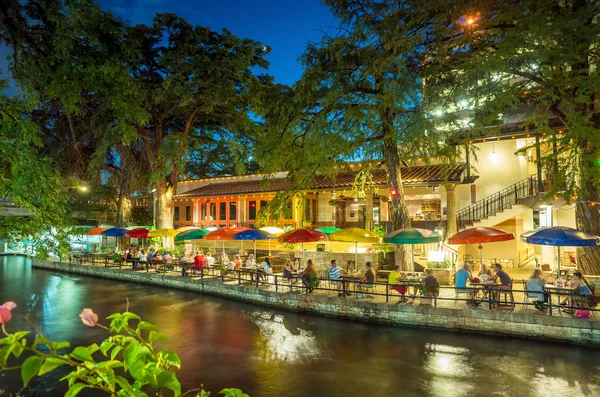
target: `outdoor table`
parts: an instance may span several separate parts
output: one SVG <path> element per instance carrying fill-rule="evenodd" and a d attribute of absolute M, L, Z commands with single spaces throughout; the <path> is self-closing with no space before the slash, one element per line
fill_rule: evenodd
<path fill-rule="evenodd" d="M 486 294 L 490 294 L 490 293 L 494 295 L 494 300 L 496 297 L 496 291 L 492 290 L 497 290 L 500 286 L 501 285 L 494 282 L 488 282 L 472 283 L 474 282 L 470 283 L 470 287 L 475 289 L 475 293 L 473 295 L 474 299 L 478 294 L 480 290 L 482 293 L 482 302 L 485 298 Z M 492 304 L 490 301 L 490 306 L 491 308 Z"/>
<path fill-rule="evenodd" d="M 552 284 L 544 284 L 544 290 L 550 295 L 555 294 L 558 298 L 558 304 L 560 305 L 561 296 L 569 296 L 573 294 L 573 288 L 566 286 L 559 286 Z M 552 300 L 550 296 L 549 309 L 549 314 L 552 315 L 552 306 L 551 302 Z"/>
<path fill-rule="evenodd" d="M 411 299 L 416 299 L 417 295 L 417 290 L 423 285 L 423 281 L 420 279 L 402 279 L 397 281 L 399 282 L 395 285 L 405 286 L 406 287 L 406 291 L 410 298 Z M 410 287 L 414 287 L 412 289 L 412 295 L 410 292 Z"/>

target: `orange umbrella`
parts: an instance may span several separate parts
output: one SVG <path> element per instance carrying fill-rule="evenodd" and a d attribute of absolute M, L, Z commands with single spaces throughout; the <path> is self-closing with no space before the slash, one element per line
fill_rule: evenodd
<path fill-rule="evenodd" d="M 107 228 L 103 228 L 97 227 L 98 228 L 93 228 L 83 234 L 86 235 L 91 236 L 100 235 L 103 231 L 107 230 Z"/>
<path fill-rule="evenodd" d="M 233 236 L 239 232 L 232 229 L 219 229 L 208 233 L 204 236 L 204 240 L 212 240 L 214 241 L 219 240 L 223 241 L 223 253 L 224 251 L 224 241 L 227 240 L 233 240 Z"/>

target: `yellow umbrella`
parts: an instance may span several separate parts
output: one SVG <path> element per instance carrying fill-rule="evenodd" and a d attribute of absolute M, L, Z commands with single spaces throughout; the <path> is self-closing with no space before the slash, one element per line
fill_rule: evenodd
<path fill-rule="evenodd" d="M 148 235 L 150 237 L 174 237 L 180 233 L 181 232 L 171 228 L 162 228 L 149 232 Z"/>
<path fill-rule="evenodd" d="M 185 232 L 191 230 L 196 230 L 200 229 L 198 227 L 190 226 L 183 226 L 185 227 L 181 227 L 175 230 L 180 233 Z"/>
<path fill-rule="evenodd" d="M 356 271 L 358 260 L 358 256 L 357 247 L 358 243 L 380 243 L 380 237 L 376 234 L 370 231 L 364 229 L 358 228 L 348 228 L 330 234 L 329 237 L 330 241 L 355 242 L 355 269 Z"/>
<path fill-rule="evenodd" d="M 276 236 L 284 233 L 284 230 L 280 228 L 276 227 L 265 227 L 258 229 L 261 230 Z"/>

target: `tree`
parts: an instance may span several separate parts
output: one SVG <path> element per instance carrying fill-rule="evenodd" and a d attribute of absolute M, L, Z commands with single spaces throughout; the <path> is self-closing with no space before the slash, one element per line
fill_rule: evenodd
<path fill-rule="evenodd" d="M 392 196 L 392 225 L 394 229 L 408 228 L 411 224 L 404 197 L 401 168 L 403 159 L 426 157 L 442 153 L 440 134 L 426 133 L 432 126 L 432 122 L 423 111 L 420 93 L 419 64 L 411 52 L 403 49 L 398 52 L 390 46 L 389 38 L 381 32 L 378 20 L 383 17 L 376 8 L 364 9 L 348 7 L 348 1 L 326 1 L 343 25 L 333 34 L 325 34 L 320 44 L 309 44 L 302 58 L 305 70 L 301 80 L 291 88 L 277 87 L 281 100 L 267 112 L 265 118 L 270 121 L 268 132 L 259 143 L 259 158 L 264 169 L 270 172 L 286 169 L 297 190 L 309 188 L 317 173 L 334 174 L 334 165 L 343 165 L 347 160 L 360 159 L 365 164 L 378 162 L 382 160 L 387 172 L 389 187 L 399 194 Z M 399 246 L 396 254 L 397 262 L 406 270 L 413 270 L 407 246 Z M 358 182 L 368 180 L 369 167 L 364 167 L 357 177 Z M 358 183 L 357 196 L 364 195 L 364 183 Z M 274 205 L 282 205 L 285 200 L 275 200 Z"/>
<path fill-rule="evenodd" d="M 204 27 L 193 26 L 178 16 L 167 14 L 158 14 L 151 26 L 138 25 L 129 29 L 127 37 L 128 45 L 132 45 L 140 55 L 129 67 L 139 90 L 139 102 L 149 116 L 143 123 L 136 123 L 137 136 L 142 140 L 144 153 L 156 187 L 157 201 L 157 227 L 169 227 L 173 226 L 171 199 L 176 190 L 177 183 L 188 157 L 188 151 L 205 138 L 227 133 L 244 136 L 252 136 L 258 124 L 252 117 L 252 110 L 257 104 L 258 97 L 254 92 L 265 84 L 270 84 L 271 78 L 264 75 L 256 76 L 253 69 L 268 67 L 264 57 L 270 50 L 259 42 L 239 38 L 224 30 L 221 34 Z"/>
<path fill-rule="evenodd" d="M 600 77 L 598 70 L 600 26 L 597 22 L 600 11 L 600 3 L 594 0 L 545 0 L 457 1 L 450 7 L 441 0 L 428 1 L 420 0 L 411 3 L 411 7 L 397 8 L 392 12 L 387 12 L 381 23 L 388 38 L 398 46 L 404 45 L 408 36 L 417 43 L 423 66 L 420 77 L 426 82 L 424 95 L 428 100 L 442 104 L 467 98 L 475 107 L 473 118 L 474 134 L 480 133 L 477 127 L 493 124 L 498 114 L 527 103 L 532 104 L 536 110 L 522 124 L 531 131 L 546 131 L 545 142 L 556 142 L 556 150 L 540 159 L 543 163 L 556 163 L 552 190 L 549 195 L 562 195 L 568 200 L 576 200 L 576 217 L 578 229 L 600 235 L 600 176 L 598 165 L 600 150 L 600 115 L 599 98 Z M 583 270 L 589 274 L 600 274 L 600 249 L 596 247 L 580 248 L 579 259 Z M 550 127 L 550 123 L 557 123 L 565 128 L 566 134 L 555 134 Z M 408 25 L 397 24 L 399 15 L 404 15 Z M 375 1 L 382 7 L 397 3 L 390 1 Z"/>

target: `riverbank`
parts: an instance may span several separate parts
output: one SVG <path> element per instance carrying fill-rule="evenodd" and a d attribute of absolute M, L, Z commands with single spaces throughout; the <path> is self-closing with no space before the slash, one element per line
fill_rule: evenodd
<path fill-rule="evenodd" d="M 33 259 L 32 266 L 36 268 L 135 283 L 159 286 L 203 293 L 258 305 L 291 311 L 359 321 L 399 326 L 418 327 L 539 339 L 589 345 L 600 346 L 600 321 L 596 319 L 577 319 L 570 317 L 541 316 L 534 313 L 530 314 L 480 308 L 460 307 L 452 308 L 417 305 L 401 305 L 370 302 L 366 300 L 343 299 L 336 296 L 306 295 L 273 291 L 254 286 L 223 283 L 218 280 L 192 278 L 175 275 L 157 274 L 131 270 L 55 262 Z"/>

